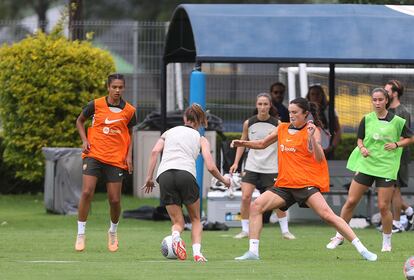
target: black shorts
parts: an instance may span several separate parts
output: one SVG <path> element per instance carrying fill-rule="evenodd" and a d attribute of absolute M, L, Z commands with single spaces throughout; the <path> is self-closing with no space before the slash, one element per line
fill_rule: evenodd
<path fill-rule="evenodd" d="M 99 178 L 99 177 L 103 176 L 103 180 L 104 178 L 106 182 L 122 182 L 123 179 L 126 171 L 124 169 L 107 164 L 101 162 L 93 158 L 89 157 L 85 157 L 83 160 L 83 164 L 82 168 L 83 170 L 83 174 L 86 175 L 94 176 Z"/>
<path fill-rule="evenodd" d="M 177 205 L 181 206 L 182 204 L 187 205 L 193 204 L 195 202 L 199 199 L 199 190 L 197 182 L 193 175 L 187 171 L 174 169 L 171 169 L 164 172 L 158 176 L 157 181 L 160 186 L 160 201 L 162 205 Z"/>
<path fill-rule="evenodd" d="M 371 186 L 375 181 L 375 187 L 377 188 L 388 187 L 392 187 L 396 184 L 396 180 L 385 178 L 368 175 L 360 172 L 359 172 L 355 174 L 354 179 L 356 182 L 362 184 L 366 186 Z"/>
<path fill-rule="evenodd" d="M 409 176 L 408 171 L 408 163 L 403 163 L 401 162 L 397 177 L 396 184 L 396 186 L 400 188 L 404 188 L 408 187 Z"/>
<path fill-rule="evenodd" d="M 280 210 L 284 211 L 288 210 L 289 207 L 296 203 L 298 203 L 299 207 L 304 208 L 309 208 L 306 204 L 307 199 L 312 195 L 320 191 L 317 187 L 316 187 L 311 186 L 299 189 L 293 188 L 274 187 L 267 189 L 270 191 L 278 195 L 284 200 L 285 200 L 285 206 L 280 208 Z"/>
<path fill-rule="evenodd" d="M 260 173 L 246 170 L 244 175 L 243 176 L 241 181 L 247 183 L 254 185 L 259 190 L 261 194 L 262 193 L 268 189 L 270 187 L 274 185 L 275 180 L 277 177 L 278 173 L 270 173 L 268 174 L 264 173 Z"/>

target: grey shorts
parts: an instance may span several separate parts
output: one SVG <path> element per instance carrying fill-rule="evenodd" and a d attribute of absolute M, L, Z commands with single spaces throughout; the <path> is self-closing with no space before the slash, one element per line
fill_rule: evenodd
<path fill-rule="evenodd" d="M 309 208 L 306 204 L 307 199 L 312 195 L 320 191 L 319 190 L 319 189 L 315 187 L 311 186 L 299 189 L 293 188 L 274 187 L 267 189 L 270 191 L 278 195 L 284 200 L 285 200 L 285 206 L 280 208 L 280 210 L 284 211 L 288 210 L 289 207 L 296 203 L 298 203 L 299 207 L 304 208 Z"/>
<path fill-rule="evenodd" d="M 268 174 L 264 173 L 260 173 L 246 170 L 244 175 L 242 178 L 242 182 L 248 183 L 256 186 L 257 189 L 262 193 L 268 189 L 269 188 L 273 186 L 277 177 L 278 173 L 270 173 Z"/>
<path fill-rule="evenodd" d="M 174 169 L 171 169 L 164 172 L 158 176 L 157 181 L 160 186 L 160 201 L 162 205 L 177 205 L 182 206 L 182 204 L 187 205 L 193 204 L 195 202 L 199 199 L 199 190 L 197 182 L 193 175 L 187 171 Z"/>
<path fill-rule="evenodd" d="M 94 176 L 98 178 L 101 177 L 107 182 L 122 182 L 126 172 L 124 169 L 118 167 L 103 163 L 93 158 L 89 157 L 85 157 L 83 160 L 83 167 L 82 165 L 83 174 L 86 175 Z"/>
<path fill-rule="evenodd" d="M 366 186 L 371 186 L 375 181 L 375 187 L 377 188 L 381 188 L 392 187 L 396 184 L 396 180 L 385 178 L 368 175 L 360 172 L 359 172 L 355 174 L 354 179 L 356 182 L 362 184 Z"/>

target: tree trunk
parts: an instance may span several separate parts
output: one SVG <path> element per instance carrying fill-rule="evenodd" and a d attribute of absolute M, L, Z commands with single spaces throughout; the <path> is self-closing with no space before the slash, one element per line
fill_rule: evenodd
<path fill-rule="evenodd" d="M 79 23 L 82 19 L 82 12 L 83 0 L 70 0 L 69 7 L 69 29 L 70 39 L 73 40 L 83 40 L 84 38 L 83 26 Z"/>
<path fill-rule="evenodd" d="M 50 1 L 48 0 L 36 0 L 38 1 L 33 1 L 32 5 L 38 17 L 38 28 L 45 32 L 48 24 L 46 14 L 49 7 Z"/>

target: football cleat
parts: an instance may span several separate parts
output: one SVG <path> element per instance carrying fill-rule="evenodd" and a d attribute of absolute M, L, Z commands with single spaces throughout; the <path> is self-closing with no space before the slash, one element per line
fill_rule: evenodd
<path fill-rule="evenodd" d="M 383 244 L 381 251 L 382 252 L 391 252 L 392 250 L 391 244 Z"/>
<path fill-rule="evenodd" d="M 187 257 L 185 245 L 184 241 L 180 238 L 180 237 L 173 241 L 172 247 L 173 245 L 173 250 L 176 255 L 178 259 L 183 260 L 185 260 Z"/>
<path fill-rule="evenodd" d="M 296 239 L 296 238 L 293 234 L 289 232 L 284 232 L 286 233 L 282 233 L 282 235 L 283 239 L 292 240 Z"/>
<path fill-rule="evenodd" d="M 260 260 L 259 256 L 258 256 L 255 254 L 249 251 L 246 252 L 246 253 L 239 257 L 236 257 L 235 260 Z"/>
<path fill-rule="evenodd" d="M 208 260 L 201 254 L 197 255 L 194 256 L 194 261 L 197 262 L 207 262 Z"/>
<path fill-rule="evenodd" d="M 108 232 L 108 250 L 111 252 L 116 252 L 118 249 L 118 243 L 117 234 L 116 232 L 112 233 L 113 232 Z"/>
<path fill-rule="evenodd" d="M 336 236 L 332 238 L 331 239 L 331 240 L 326 246 L 327 249 L 334 249 L 338 247 L 338 246 L 343 244 L 344 239 L 342 238 L 340 238 Z"/>
<path fill-rule="evenodd" d="M 250 235 L 246 232 L 244 231 L 242 231 L 233 237 L 236 239 L 241 239 L 246 238 Z"/>
<path fill-rule="evenodd" d="M 79 252 L 83 251 L 85 248 L 85 242 L 86 238 L 85 234 L 78 234 L 76 240 L 75 246 L 75 250 Z"/>
<path fill-rule="evenodd" d="M 371 261 L 375 261 L 377 260 L 377 256 L 376 254 L 371 252 L 367 250 L 365 250 L 360 253 L 363 257 L 366 260 Z"/>

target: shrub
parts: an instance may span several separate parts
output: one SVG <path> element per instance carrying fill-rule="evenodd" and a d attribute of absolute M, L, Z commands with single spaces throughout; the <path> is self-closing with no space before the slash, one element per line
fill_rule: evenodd
<path fill-rule="evenodd" d="M 0 48 L 0 111 L 3 126 L 4 146 L 3 158 L 6 164 L 13 167 L 17 177 L 34 183 L 42 181 L 44 169 L 44 158 L 42 154 L 42 147 L 79 147 L 80 141 L 75 125 L 76 118 L 85 104 L 91 100 L 106 93 L 105 81 L 108 74 L 114 71 L 114 63 L 109 53 L 100 49 L 93 47 L 90 42 L 68 41 L 61 33 L 61 28 L 57 27 L 49 36 L 40 32 L 10 46 L 5 45 Z"/>
<path fill-rule="evenodd" d="M 342 136 L 341 140 L 338 146 L 335 148 L 334 153 L 334 159 L 337 160 L 348 160 L 348 158 L 352 151 L 353 151 L 357 144 L 357 139 L 356 134 L 352 133 L 343 133 Z"/>

